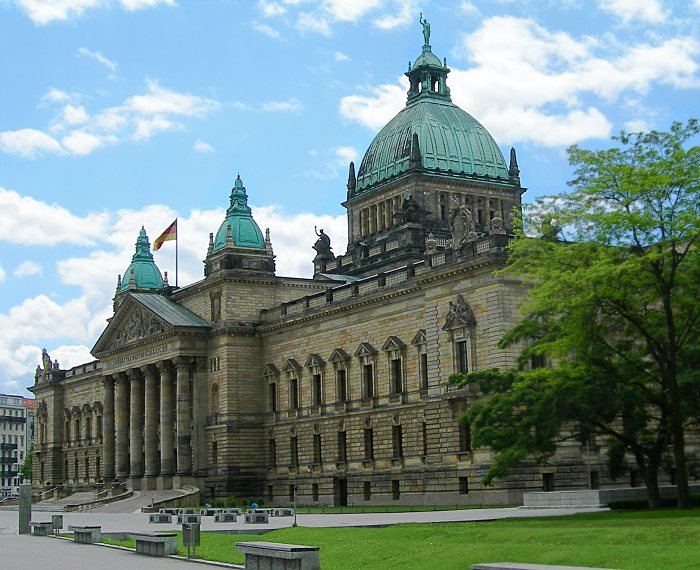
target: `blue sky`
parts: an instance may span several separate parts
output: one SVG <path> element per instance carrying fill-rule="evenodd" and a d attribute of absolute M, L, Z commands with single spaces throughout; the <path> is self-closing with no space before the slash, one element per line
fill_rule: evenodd
<path fill-rule="evenodd" d="M 359 161 L 376 132 L 405 104 L 405 71 L 422 47 L 420 12 L 431 22 L 433 52 L 448 59 L 453 100 L 488 128 L 505 153 L 515 145 L 528 199 L 565 190 L 571 174 L 565 151 L 571 143 L 599 149 L 621 130 L 667 129 L 671 122 L 700 115 L 700 0 L 493 0 L 489 1 L 293 0 L 0 0 L 0 212 L 5 215 L 0 227 L 0 392 L 26 393 L 43 346 L 66 367 L 84 362 L 110 314 L 116 276 L 127 268 L 142 223 L 152 241 L 178 215 L 180 222 L 180 286 L 200 279 L 209 235 L 220 225 L 235 176 L 240 172 L 258 225 L 270 228 L 279 274 L 311 276 L 315 224 L 329 232 L 336 253 L 344 253 L 346 240 L 343 202 L 349 160 Z M 155 254 L 157 264 L 174 280 L 174 248 L 171 241 Z"/>

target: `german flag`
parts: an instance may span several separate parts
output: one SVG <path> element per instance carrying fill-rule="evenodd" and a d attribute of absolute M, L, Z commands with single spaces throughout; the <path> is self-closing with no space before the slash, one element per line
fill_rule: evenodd
<path fill-rule="evenodd" d="M 153 247 L 153 251 L 156 251 L 160 249 L 164 242 L 177 239 L 177 218 L 172 223 L 154 242 Z"/>

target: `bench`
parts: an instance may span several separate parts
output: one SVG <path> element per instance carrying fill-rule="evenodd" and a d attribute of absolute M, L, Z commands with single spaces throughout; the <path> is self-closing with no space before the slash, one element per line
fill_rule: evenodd
<path fill-rule="evenodd" d="M 293 568 L 297 570 L 320 570 L 319 547 L 265 542 L 239 542 L 236 546 L 236 550 L 245 554 L 245 568 L 259 568 L 280 569 Z"/>
<path fill-rule="evenodd" d="M 272 510 L 272 516 L 277 517 L 290 517 L 294 515 L 294 513 L 293 509 L 289 508 L 277 508 Z"/>
<path fill-rule="evenodd" d="M 219 512 L 214 517 L 214 522 L 222 523 L 233 522 L 237 522 L 237 513 L 229 513 Z"/>
<path fill-rule="evenodd" d="M 201 523 L 201 516 L 198 514 L 180 514 L 177 518 L 177 524 L 186 524 Z"/>
<path fill-rule="evenodd" d="M 267 524 L 269 521 L 268 512 L 249 511 L 245 513 L 244 522 L 246 524 Z"/>
<path fill-rule="evenodd" d="M 172 514 L 162 513 L 158 512 L 160 513 L 155 513 L 149 514 L 149 523 L 172 523 Z"/>
<path fill-rule="evenodd" d="M 178 542 L 176 534 L 160 534 L 138 533 L 129 534 L 136 541 L 136 552 L 140 554 L 163 557 L 169 555 L 177 554 L 177 546 Z"/>
<path fill-rule="evenodd" d="M 82 544 L 94 544 L 101 541 L 101 526 L 74 526 L 68 526 L 68 530 L 73 532 L 74 536 L 74 542 Z"/>
<path fill-rule="evenodd" d="M 589 566 L 561 566 L 546 564 L 525 564 L 518 562 L 492 562 L 487 564 L 472 564 L 472 570 L 607 570 L 604 568 L 592 568 Z"/>
<path fill-rule="evenodd" d="M 32 529 L 32 534 L 36 536 L 48 536 L 52 533 L 53 527 L 53 522 L 34 522 L 30 521 L 30 525 Z"/>

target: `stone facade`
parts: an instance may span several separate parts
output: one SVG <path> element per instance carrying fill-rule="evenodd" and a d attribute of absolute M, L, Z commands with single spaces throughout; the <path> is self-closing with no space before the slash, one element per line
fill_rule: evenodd
<path fill-rule="evenodd" d="M 546 468 L 529 464 L 485 491 L 479 481 L 492 460 L 489 450 L 472 448 L 469 428 L 457 420 L 478 394 L 473 390 L 456 390 L 447 382 L 450 373 L 514 365 L 518 349 L 498 349 L 497 342 L 516 321 L 524 290 L 520 283 L 493 274 L 505 261 L 505 249 L 512 235 L 511 216 L 519 210 L 522 188 L 514 150 L 508 166 L 484 127 L 451 103 L 445 79 L 449 70 L 426 47 L 408 74 L 411 84 L 408 107 L 376 137 L 357 174 L 351 162 L 347 184 L 348 250 L 337 258 L 323 232 L 317 233 L 313 280 L 277 276 L 269 231 L 264 236 L 252 218 L 241 178 L 236 179 L 224 223 L 210 238 L 203 281 L 180 288 L 147 286 L 144 277 L 155 269 L 143 228 L 128 276 L 118 280 L 114 314 L 92 351 L 96 361 L 65 371 L 52 364 L 48 354 L 36 375 L 38 435 L 34 462 L 35 483 L 42 488 L 62 484 L 75 488 L 124 481 L 132 488 L 167 488 L 190 484 L 200 488 L 204 497 L 247 496 L 287 505 L 297 488 L 300 504 L 463 504 L 520 502 L 523 491 L 587 486 L 587 462 L 598 484 L 604 484 L 601 453 L 568 443 Z"/>

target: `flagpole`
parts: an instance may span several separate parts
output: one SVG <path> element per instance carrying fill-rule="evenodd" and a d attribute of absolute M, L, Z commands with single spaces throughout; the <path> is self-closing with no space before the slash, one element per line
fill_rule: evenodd
<path fill-rule="evenodd" d="M 176 240 L 175 238 L 176 244 L 176 289 L 178 286 L 178 242 L 177 227 L 177 223 L 178 219 L 176 217 Z"/>

